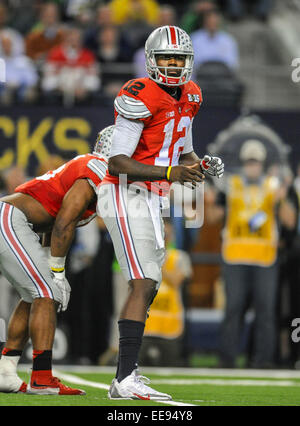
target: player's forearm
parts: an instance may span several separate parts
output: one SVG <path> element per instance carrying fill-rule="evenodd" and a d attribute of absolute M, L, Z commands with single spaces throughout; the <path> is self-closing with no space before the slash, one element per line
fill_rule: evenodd
<path fill-rule="evenodd" d="M 166 173 L 167 167 L 161 166 L 146 165 L 124 155 L 119 155 L 109 159 L 108 168 L 110 174 L 114 176 L 118 176 L 121 174 L 127 175 L 128 180 L 135 180 L 150 181 L 161 180 L 166 178 Z"/>
<path fill-rule="evenodd" d="M 56 257 L 65 257 L 67 254 L 72 242 L 75 232 L 76 227 L 82 216 L 90 204 L 96 200 L 96 196 L 94 190 L 86 179 L 77 179 L 65 196 L 61 207 L 56 217 L 52 232 L 51 241 L 51 256 Z"/>
<path fill-rule="evenodd" d="M 66 257 L 74 237 L 76 225 L 76 223 L 66 224 L 61 223 L 57 223 L 54 227 L 52 232 L 51 239 L 51 256 L 56 257 Z"/>

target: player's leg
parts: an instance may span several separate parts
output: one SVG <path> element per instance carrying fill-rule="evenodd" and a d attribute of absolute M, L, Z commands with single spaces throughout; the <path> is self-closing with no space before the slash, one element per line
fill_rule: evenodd
<path fill-rule="evenodd" d="M 52 349 L 55 331 L 57 304 L 61 302 L 61 292 L 53 282 L 45 253 L 41 249 L 38 236 L 31 229 L 24 214 L 17 209 L 5 203 L 0 203 L 0 264 L 3 275 L 8 279 L 18 292 L 23 301 L 13 317 L 11 322 L 8 344 L 20 344 L 25 341 L 29 333 L 33 346 L 33 370 L 31 378 L 31 383 L 27 388 L 27 392 L 43 394 L 81 394 L 80 390 L 70 390 L 52 376 Z M 18 331 L 14 321 L 18 317 L 23 325 Z M 4 387 L 0 390 L 10 392 L 19 390 Z M 2 379 L 4 386 L 8 378 L 4 375 Z M 29 313 L 26 304 L 31 307 Z M 18 339 L 13 342 L 18 332 Z M 17 384 L 17 376 L 15 372 L 15 381 Z M 27 319 L 27 327 L 24 325 Z"/>
<path fill-rule="evenodd" d="M 32 373 L 30 383 L 27 388 L 27 393 L 42 395 L 85 395 L 84 391 L 77 389 L 73 389 L 62 384 L 52 373 L 52 351 L 54 340 L 56 325 L 56 312 L 58 304 L 54 299 L 46 298 L 37 298 L 33 301 L 30 313 L 29 322 L 29 334 L 32 340 L 33 352 L 33 358 Z"/>
<path fill-rule="evenodd" d="M 108 394 L 110 399 L 131 399 L 154 400 L 171 400 L 171 396 L 157 391 L 147 385 L 148 382 L 138 373 L 138 359 L 143 337 L 146 317 L 150 305 L 154 298 L 156 293 L 156 283 L 150 279 L 145 279 L 141 280 L 132 280 L 129 282 L 130 290 L 118 323 L 119 329 L 119 354 L 118 367 L 116 377 L 113 381 Z"/>
<path fill-rule="evenodd" d="M 0 364 L 4 369 L 10 367 L 10 372 L 17 374 L 17 366 L 23 350 L 30 334 L 33 347 L 33 376 L 40 375 L 44 376 L 43 369 L 48 376 L 52 369 L 52 358 L 51 356 L 56 324 L 56 308 L 54 300 L 49 298 L 35 298 L 31 304 L 21 300 L 18 304 L 9 322 L 8 331 L 8 336 L 5 347 L 2 353 L 2 357 Z"/>
<path fill-rule="evenodd" d="M 142 342 L 147 312 L 150 303 L 155 293 L 156 284 L 153 280 L 147 279 L 142 280 L 133 280 L 129 282 L 129 293 L 124 305 L 118 322 L 120 339 L 119 344 L 119 356 L 118 369 L 116 377 L 119 382 L 131 374 L 133 370 L 137 368 L 138 360 L 138 356 Z"/>
<path fill-rule="evenodd" d="M 126 300 L 121 312 L 120 317 L 122 319 L 128 319 L 142 322 L 144 323 L 147 315 L 147 311 L 152 300 L 156 292 L 156 282 L 150 279 L 139 279 L 129 281 L 129 292 Z"/>
<path fill-rule="evenodd" d="M 32 341 L 33 351 L 33 360 L 31 381 L 29 390 L 32 392 L 43 384 L 51 384 L 52 378 L 52 350 L 56 326 L 56 305 L 54 300 L 50 298 L 35 298 L 32 304 L 29 320 L 29 333 Z"/>
<path fill-rule="evenodd" d="M 24 347 L 28 339 L 28 323 L 30 312 L 31 304 L 25 302 L 21 300 L 15 309 L 10 319 L 8 327 L 8 335 L 5 347 L 2 352 L 2 356 L 0 360 L 0 391 L 15 392 L 25 392 L 27 385 L 17 376 L 17 367 Z"/>
<path fill-rule="evenodd" d="M 171 396 L 157 391 L 147 385 L 148 381 L 145 382 L 145 378 L 139 375 L 137 368 L 139 354 L 142 343 L 146 317 L 148 309 L 156 294 L 156 283 L 150 279 L 132 280 L 130 283 L 130 291 L 121 314 L 119 322 L 119 354 L 118 367 L 116 377 L 113 381 L 109 391 L 109 397 L 112 399 L 131 399 L 154 400 L 172 400 Z"/>
<path fill-rule="evenodd" d="M 100 188 L 98 206 L 99 211 L 112 238 L 117 259 L 124 275 L 127 279 L 129 284 L 129 292 L 121 313 L 119 323 L 119 362 L 116 376 L 109 391 L 109 398 L 140 399 L 172 399 L 169 395 L 160 393 L 145 385 L 137 371 L 137 361 L 144 331 L 145 322 L 148 308 L 156 293 L 157 286 L 161 279 L 160 262 L 159 255 L 164 251 L 156 249 L 156 240 L 153 223 L 149 213 L 148 206 L 143 193 L 137 192 L 127 192 L 126 197 L 129 204 L 134 201 L 133 197 L 139 197 L 138 203 L 140 211 L 140 217 L 135 217 L 128 212 L 128 205 L 125 200 L 124 189 L 116 185 L 106 185 Z M 105 209 L 105 205 L 110 207 Z"/>
<path fill-rule="evenodd" d="M 17 375 L 17 366 L 23 350 L 30 334 L 33 347 L 33 371 L 32 376 L 38 380 L 37 376 L 52 375 L 52 351 L 56 322 L 56 308 L 54 300 L 49 298 L 36 298 L 32 303 L 28 303 L 21 300 L 17 306 L 9 322 L 8 331 L 8 336 L 5 347 L 2 352 L 2 357 L 0 363 L 0 367 L 5 371 L 9 371 L 11 375 L 15 375 L 15 381 L 19 382 Z M 24 385 L 22 382 L 21 389 L 24 389 Z"/>
<path fill-rule="evenodd" d="M 31 303 L 28 303 L 23 300 L 20 300 L 13 313 L 10 319 L 8 326 L 6 348 L 11 350 L 18 351 L 22 352 L 28 340 L 29 336 L 29 328 L 28 330 L 29 323 L 29 319 L 31 307 Z"/>

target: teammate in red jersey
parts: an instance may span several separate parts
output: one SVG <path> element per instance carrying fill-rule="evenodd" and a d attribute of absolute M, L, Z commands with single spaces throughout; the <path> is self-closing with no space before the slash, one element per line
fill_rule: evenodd
<path fill-rule="evenodd" d="M 113 381 L 108 394 L 111 399 L 129 399 L 170 400 L 171 396 L 157 391 L 146 385 L 137 370 L 138 355 L 142 339 L 147 312 L 158 290 L 161 280 L 161 268 L 165 255 L 163 225 L 160 209 L 171 182 L 190 183 L 193 187 L 203 180 L 205 173 L 219 177 L 223 174 L 224 166 L 220 158 L 208 156 L 201 159 L 194 153 L 192 139 L 192 122 L 200 107 L 202 100 L 201 89 L 191 80 L 194 53 L 191 40 L 186 32 L 176 26 L 164 26 L 152 31 L 145 44 L 146 66 L 149 77 L 128 81 L 115 99 L 115 128 L 112 138 L 112 146 L 109 161 L 108 172 L 100 187 L 99 198 L 106 197 L 108 202 L 99 204 L 99 211 L 112 238 L 118 262 L 129 284 L 130 291 L 120 316 L 119 325 L 120 338 L 118 367 L 116 377 Z M 126 175 L 128 180 L 125 184 L 119 175 Z"/>
<path fill-rule="evenodd" d="M 106 172 L 113 125 L 99 133 L 93 154 L 80 155 L 58 168 L 21 185 L 15 189 L 15 193 L 0 199 L 0 270 L 18 292 L 21 298 L 9 322 L 8 337 L 0 362 L 0 392 L 26 392 L 31 394 L 52 395 L 82 395 L 86 392 L 65 386 L 56 378 L 52 376 L 52 351 L 56 322 L 56 309 L 66 310 L 71 290 L 64 272 L 65 259 L 73 238 L 76 227 L 83 225 L 92 219 L 96 214 L 97 188 Z M 17 365 L 25 345 L 30 336 L 33 347 L 33 367 L 30 384 L 28 386 L 17 376 Z M 49 260 L 35 232 L 47 234 L 51 233 L 50 252 Z"/>

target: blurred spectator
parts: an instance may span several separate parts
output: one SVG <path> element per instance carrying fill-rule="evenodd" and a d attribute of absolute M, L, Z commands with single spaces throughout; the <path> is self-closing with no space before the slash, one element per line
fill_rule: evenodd
<path fill-rule="evenodd" d="M 65 14 L 69 19 L 73 20 L 80 15 L 90 16 L 92 13 L 94 7 L 97 2 L 97 0 L 64 0 L 63 2 L 65 13 Z"/>
<path fill-rule="evenodd" d="M 203 204 L 204 212 L 204 222 L 202 227 L 198 230 L 196 240 L 191 248 L 191 254 L 197 256 L 202 254 L 214 258 L 218 257 L 221 250 L 221 239 L 220 237 L 223 225 L 223 208 L 217 206 L 216 202 L 218 191 L 212 179 L 206 177 L 204 187 L 205 191 Z M 203 263 L 194 262 L 193 267 L 193 277 L 187 288 L 187 293 L 188 306 L 191 308 L 218 309 L 222 309 L 224 305 L 222 302 L 224 298 L 220 282 L 220 267 L 217 260 L 215 262 Z"/>
<path fill-rule="evenodd" d="M 64 10 L 64 16 L 66 20 L 72 22 L 72 24 L 84 30 L 90 27 L 90 26 L 94 20 L 94 11 L 95 7 L 98 2 L 97 0 L 66 0 L 63 2 Z"/>
<path fill-rule="evenodd" d="M 147 77 L 148 75 L 146 71 L 145 58 L 145 51 L 144 44 L 147 38 L 146 36 L 140 48 L 136 50 L 133 56 L 133 62 L 134 68 L 135 78 Z M 158 26 L 172 25 L 176 25 L 177 16 L 176 15 L 176 10 L 172 5 L 164 4 L 166 5 L 161 5 L 159 15 L 158 22 Z"/>
<path fill-rule="evenodd" d="M 185 30 L 189 34 L 199 29 L 203 28 L 203 24 L 204 16 L 207 12 L 215 10 L 217 6 L 215 0 L 195 0 L 191 5 L 188 10 L 183 16 L 180 23 L 180 27 Z"/>
<path fill-rule="evenodd" d="M 170 212 L 172 224 L 174 228 L 174 242 L 177 249 L 184 250 L 189 252 L 196 241 L 199 231 L 198 227 L 187 227 L 187 220 L 194 220 L 196 209 L 195 201 L 196 203 L 196 197 L 201 197 L 201 193 L 203 189 L 202 184 L 195 189 L 180 185 L 179 183 L 173 183 L 170 192 Z"/>
<path fill-rule="evenodd" d="M 35 25 L 30 33 L 26 36 L 26 54 L 35 61 L 43 61 L 51 49 L 61 43 L 63 39 L 63 31 L 60 20 L 58 6 L 53 3 L 45 3 L 41 9 L 39 22 Z"/>
<path fill-rule="evenodd" d="M 300 199 L 295 186 L 292 170 L 288 167 L 281 166 L 279 170 L 281 178 L 287 187 L 287 194 L 285 203 L 279 205 L 278 214 L 280 221 L 279 267 L 279 290 L 277 300 L 277 308 L 278 328 L 280 332 L 278 340 L 278 363 L 287 367 L 292 368 L 296 367 L 296 363 L 300 358 L 300 353 L 299 346 L 289 339 L 289 345 L 283 351 L 283 346 L 280 338 L 284 332 L 289 337 L 292 331 L 291 326 L 293 319 L 299 317 L 300 307 L 300 288 L 299 284 L 300 274 L 300 266 L 299 262 L 300 252 L 300 234 L 298 229 L 299 203 Z"/>
<path fill-rule="evenodd" d="M 132 55 L 132 51 L 121 28 L 117 27 L 113 23 L 111 9 L 106 5 L 102 5 L 97 10 L 96 24 L 86 31 L 84 37 L 84 43 L 85 47 L 91 50 L 100 62 L 112 61 L 117 62 L 130 62 Z"/>
<path fill-rule="evenodd" d="M 56 100 L 63 95 L 64 101 L 70 104 L 87 100 L 93 96 L 100 87 L 100 81 L 97 64 L 93 53 L 87 49 L 83 47 L 82 40 L 82 32 L 77 28 L 69 28 L 65 35 L 64 43 L 52 49 L 48 57 L 44 67 L 44 72 L 42 82 L 42 89 L 49 100 Z"/>
<path fill-rule="evenodd" d="M 24 41 L 22 35 L 17 31 L 8 25 L 8 13 L 7 9 L 4 4 L 0 4 L 0 35 L 5 34 L 10 38 L 11 42 L 11 54 L 12 56 L 24 54 Z M 0 55 L 1 57 L 4 53 L 1 45 L 0 50 Z"/>
<path fill-rule="evenodd" d="M 182 340 L 184 329 L 184 308 L 181 295 L 183 282 L 192 276 L 192 268 L 190 259 L 187 253 L 181 250 L 174 248 L 174 236 L 171 221 L 165 220 L 165 229 L 166 257 L 162 270 L 162 281 L 158 292 L 149 310 L 149 316 L 146 321 L 143 341 L 139 361 L 141 365 L 160 366 L 170 367 L 183 365 L 182 352 Z"/>
<path fill-rule="evenodd" d="M 148 74 L 146 70 L 145 50 L 144 46 L 136 50 L 133 57 L 134 77 L 135 78 L 139 78 L 148 77 Z"/>
<path fill-rule="evenodd" d="M 157 26 L 176 25 L 177 25 L 177 15 L 175 7 L 169 4 L 164 4 L 160 6 L 160 8 Z"/>
<path fill-rule="evenodd" d="M 24 183 L 27 179 L 26 173 L 22 167 L 15 165 L 10 168 L 4 171 L 3 175 L 5 184 L 6 192 L 6 194 L 12 194 L 17 186 L 18 186 Z"/>
<path fill-rule="evenodd" d="M 125 62 L 130 60 L 122 48 L 120 41 L 120 33 L 118 28 L 114 26 L 105 26 L 98 34 L 99 37 L 98 42 L 97 59 L 102 63 Z"/>
<path fill-rule="evenodd" d="M 127 40 L 123 30 L 120 27 L 113 24 L 111 10 L 108 5 L 102 5 L 97 10 L 96 24 L 85 32 L 84 41 L 85 47 L 91 50 L 96 57 L 98 62 L 105 65 L 102 69 L 102 85 L 103 93 L 109 97 L 115 97 L 126 79 L 132 78 L 132 74 L 126 75 L 123 68 L 112 66 L 117 63 L 131 63 L 133 51 Z"/>
<path fill-rule="evenodd" d="M 111 25 L 115 25 L 114 21 L 113 20 L 112 10 L 110 6 L 110 4 L 103 4 L 99 6 L 96 11 L 96 23 L 98 27 L 99 28 L 100 28 L 107 25 L 109 26 Z"/>
<path fill-rule="evenodd" d="M 68 310 L 61 316 L 60 320 L 68 330 L 69 340 L 69 351 L 71 362 L 80 363 L 90 363 L 89 355 L 90 339 L 90 332 L 89 328 L 91 327 L 90 318 L 89 294 L 92 283 L 89 283 L 87 277 L 88 271 L 96 255 L 100 241 L 100 236 L 96 220 L 92 220 L 90 223 L 83 227 L 77 228 L 67 261 L 67 275 L 72 291 L 72 296 L 69 303 Z"/>
<path fill-rule="evenodd" d="M 231 176 L 226 187 L 227 193 L 219 197 L 219 204 L 226 206 L 226 221 L 223 236 L 222 248 L 223 266 L 223 277 L 225 286 L 226 304 L 221 336 L 221 367 L 234 367 L 239 350 L 240 335 L 242 328 L 244 315 L 249 307 L 254 308 L 255 318 L 253 336 L 253 348 L 250 366 L 257 368 L 267 368 L 274 365 L 277 339 L 276 320 L 276 306 L 278 283 L 278 266 L 277 259 L 278 237 L 276 214 L 276 207 L 279 201 L 283 204 L 286 196 L 286 189 L 283 183 L 279 184 L 279 180 L 273 177 L 265 177 L 264 172 L 264 165 L 266 158 L 266 150 L 263 144 L 257 140 L 249 140 L 243 144 L 240 153 L 240 158 L 243 166 L 241 174 Z"/>
<path fill-rule="evenodd" d="M 119 28 L 115 26 L 106 26 L 98 33 L 99 41 L 97 53 L 97 59 L 101 64 L 105 64 L 105 68 L 102 66 L 102 86 L 105 94 L 111 97 L 115 97 L 123 85 L 125 80 L 132 78 L 131 74 L 127 76 L 122 71 L 117 64 L 121 63 L 125 63 L 130 61 L 129 51 L 124 40 L 122 41 Z"/>
<path fill-rule="evenodd" d="M 107 37 L 109 40 L 108 46 L 106 49 L 110 51 L 114 50 L 115 52 L 114 56 L 118 56 L 118 61 L 125 61 L 130 62 L 132 55 L 132 51 L 130 48 L 122 30 L 120 27 L 115 27 L 114 22 L 113 24 L 111 8 L 107 5 L 101 5 L 97 10 L 96 20 L 94 25 L 89 29 L 85 32 L 84 39 L 84 45 L 94 53 L 96 57 L 102 56 L 99 52 L 102 43 L 101 34 L 107 27 L 110 29 L 107 33 L 111 37 L 103 36 L 106 40 L 104 44 L 107 46 Z M 111 56 L 111 53 L 108 55 Z"/>
<path fill-rule="evenodd" d="M 110 322 L 112 314 L 112 264 L 114 256 L 114 249 L 109 235 L 101 218 L 97 217 L 86 226 L 77 229 L 75 239 L 68 258 L 67 274 L 72 290 L 72 296 L 67 310 L 60 319 L 67 326 L 70 334 L 70 352 L 71 362 L 82 363 L 97 363 L 99 356 L 107 349 L 110 330 Z"/>
<path fill-rule="evenodd" d="M 109 4 L 112 11 L 113 19 L 115 24 L 119 25 L 123 25 L 133 21 L 142 21 L 152 26 L 156 25 L 158 21 L 159 11 L 159 3 L 155 0 L 112 0 Z"/>
<path fill-rule="evenodd" d="M 39 15 L 43 0 L 13 0 L 9 2 L 10 18 L 11 25 L 17 30 L 24 36 L 30 31 L 37 20 Z"/>
<path fill-rule="evenodd" d="M 7 105 L 14 103 L 15 101 L 24 102 L 32 102 L 36 99 L 37 93 L 38 75 L 34 65 L 29 58 L 22 54 L 13 53 L 13 42 L 10 33 L 5 31 L 0 32 L 0 43 L 2 54 L 2 58 L 4 59 L 6 67 L 6 79 L 5 83 L 0 83 L 0 95 L 1 103 Z"/>
<path fill-rule="evenodd" d="M 52 154 L 54 155 L 49 155 L 46 160 L 37 167 L 35 174 L 35 176 L 41 176 L 51 170 L 55 170 L 64 164 L 66 161 L 64 158 L 58 155 Z"/>
<path fill-rule="evenodd" d="M 239 63 L 239 58 L 237 42 L 235 40 L 230 34 L 220 30 L 221 18 L 220 12 L 216 10 L 205 13 L 203 28 L 196 31 L 191 34 L 194 50 L 194 58 L 195 64 L 194 69 L 196 70 L 198 66 L 206 62 L 215 61 L 226 64 L 229 68 L 237 68 Z"/>
<path fill-rule="evenodd" d="M 267 19 L 273 5 L 273 0 L 250 0 L 252 1 L 246 0 L 227 0 L 227 4 L 226 8 L 229 16 L 232 20 L 238 20 L 244 18 L 246 15 L 248 10 L 258 19 L 264 21 Z"/>
<path fill-rule="evenodd" d="M 112 9 L 113 19 L 115 23 L 122 26 L 123 33 L 126 37 L 126 40 L 133 52 L 145 45 L 145 41 L 158 22 L 159 14 L 159 6 L 157 2 L 153 0 L 113 0 L 110 4 Z"/>

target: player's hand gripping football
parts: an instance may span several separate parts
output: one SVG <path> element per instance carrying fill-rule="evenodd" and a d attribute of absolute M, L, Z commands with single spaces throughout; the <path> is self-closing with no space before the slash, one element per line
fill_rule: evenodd
<path fill-rule="evenodd" d="M 167 179 L 171 182 L 178 182 L 182 184 L 188 183 L 192 185 L 192 187 L 195 187 L 197 183 L 203 182 L 205 178 L 204 174 L 203 174 L 199 168 L 199 163 L 195 163 L 194 165 L 190 166 L 186 166 L 182 165 L 174 166 L 171 168 L 170 173 Z"/>
<path fill-rule="evenodd" d="M 223 176 L 224 172 L 224 164 L 221 159 L 221 158 L 208 155 L 205 155 L 203 159 L 201 160 L 200 165 L 201 168 L 203 172 L 204 173 L 208 175 L 220 178 Z"/>

